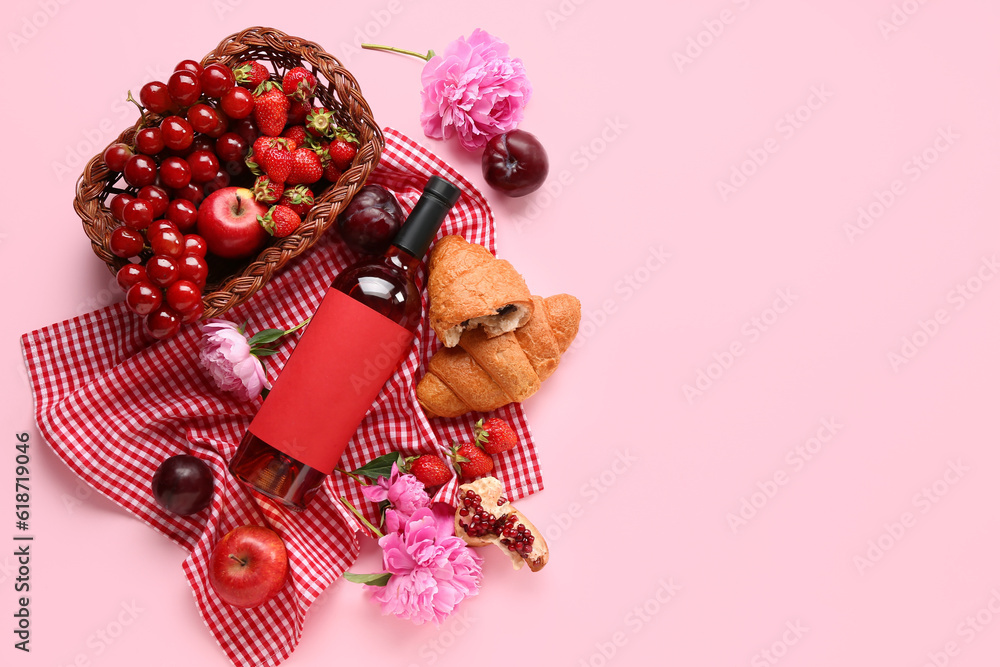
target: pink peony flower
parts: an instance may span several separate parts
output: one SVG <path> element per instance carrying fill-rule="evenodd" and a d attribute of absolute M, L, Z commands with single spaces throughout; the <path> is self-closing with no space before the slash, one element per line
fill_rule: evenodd
<path fill-rule="evenodd" d="M 263 367 L 259 359 L 251 353 L 251 347 L 246 336 L 236 324 L 222 319 L 210 319 L 202 325 L 202 349 L 200 355 L 200 362 L 221 390 L 233 393 L 243 400 L 251 400 L 259 396 L 265 385 L 266 379 Z"/>
<path fill-rule="evenodd" d="M 532 88 L 526 76 L 522 60 L 508 57 L 508 44 L 477 28 L 467 39 L 461 37 L 448 45 L 442 55 L 436 55 L 429 59 L 422 71 L 422 103 L 421 124 L 427 136 L 438 139 L 446 139 L 457 134 L 463 147 L 469 150 L 481 149 L 494 136 L 515 129 L 523 117 L 523 108 L 531 98 Z"/>
<path fill-rule="evenodd" d="M 452 613 L 461 601 L 478 593 L 482 572 L 482 559 L 460 538 L 454 536 L 454 517 L 451 509 L 445 505 L 434 509 L 426 507 L 417 509 L 401 527 L 402 531 L 390 533 L 378 540 L 383 549 L 384 568 L 392 575 L 385 587 L 367 586 L 373 591 L 372 599 L 380 603 L 383 615 L 393 615 L 411 620 L 418 625 L 430 621 L 439 624 Z"/>
<path fill-rule="evenodd" d="M 429 507 L 430 501 L 422 483 L 418 481 L 414 475 L 400 473 L 397 464 L 393 463 L 389 480 L 383 477 L 379 477 L 376 484 L 362 487 L 361 492 L 368 501 L 378 503 L 387 500 L 392 507 L 394 526 L 386 528 L 391 531 L 398 531 L 400 523 L 405 523 L 419 509 Z"/>

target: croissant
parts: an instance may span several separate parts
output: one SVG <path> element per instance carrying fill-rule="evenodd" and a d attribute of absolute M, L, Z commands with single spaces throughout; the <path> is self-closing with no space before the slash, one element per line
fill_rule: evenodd
<path fill-rule="evenodd" d="M 452 235 L 443 238 L 434 245 L 429 262 L 428 292 L 430 301 L 429 316 L 430 325 L 447 348 L 456 347 L 464 331 L 482 327 L 488 336 L 494 337 L 522 326 L 532 315 L 532 303 L 529 291 L 521 275 L 505 260 L 499 260 L 483 246 L 467 242 L 462 236 Z"/>
<path fill-rule="evenodd" d="M 577 334 L 581 318 L 581 306 L 578 299 L 565 293 L 545 298 L 531 296 L 533 314 L 526 324 L 515 331 L 490 338 L 481 328 L 463 332 L 458 348 L 440 348 L 430 359 L 427 372 L 418 384 L 416 391 L 418 400 L 429 417 L 456 417 L 471 411 L 488 412 L 510 403 L 523 401 L 538 390 L 541 383 L 555 371 L 561 356 L 568 348 Z"/>

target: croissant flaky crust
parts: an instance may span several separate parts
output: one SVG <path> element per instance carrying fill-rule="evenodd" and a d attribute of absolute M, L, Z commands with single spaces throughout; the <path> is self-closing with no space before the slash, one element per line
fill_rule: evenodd
<path fill-rule="evenodd" d="M 465 331 L 482 328 L 488 337 L 495 337 L 523 326 L 531 316 L 533 306 L 530 293 L 521 275 L 505 260 L 499 260 L 483 246 L 467 242 L 462 236 L 451 235 L 443 238 L 435 244 L 430 256 L 428 285 L 430 325 L 445 346 L 451 348 L 456 347 Z"/>
<path fill-rule="evenodd" d="M 440 349 L 430 359 L 427 372 L 417 385 L 417 398 L 429 417 L 456 417 L 472 411 L 488 412 L 513 402 L 523 401 L 538 390 L 541 383 L 555 371 L 561 356 L 569 347 L 578 332 L 581 316 L 581 306 L 578 299 L 567 293 L 544 298 L 531 296 L 533 314 L 524 326 L 514 331 L 490 338 L 483 329 L 475 329 L 462 333 L 458 347 Z"/>

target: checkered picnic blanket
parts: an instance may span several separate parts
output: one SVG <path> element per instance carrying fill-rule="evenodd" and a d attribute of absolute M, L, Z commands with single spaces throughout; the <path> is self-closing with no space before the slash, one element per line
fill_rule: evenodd
<path fill-rule="evenodd" d="M 218 390 L 199 364 L 200 334 L 198 326 L 188 326 L 172 339 L 156 343 L 142 332 L 141 319 L 119 303 L 24 335 L 21 342 L 32 389 L 38 430 L 58 456 L 88 484 L 190 552 L 182 565 L 204 621 L 234 666 L 278 665 L 292 653 L 299 639 L 305 615 L 315 599 L 351 565 L 359 553 L 358 533 L 368 534 L 362 524 L 336 499 L 343 495 L 376 522 L 376 508 L 362 499 L 357 482 L 334 472 L 303 514 L 255 498 L 228 473 L 227 466 L 261 401 L 243 402 Z M 426 322 L 427 298 L 423 293 L 424 320 L 418 332 L 419 343 L 385 386 L 348 447 L 340 465 L 349 471 L 388 451 L 446 454 L 452 442 L 470 439 L 474 417 L 428 421 L 415 397 L 420 371 L 439 344 Z M 226 605 L 216 596 L 207 579 L 209 557 L 214 544 L 230 530 L 246 524 L 267 525 L 282 535 L 289 555 L 290 575 L 283 590 L 265 605 L 245 610 Z M 395 130 L 386 129 L 386 148 L 370 180 L 393 191 L 408 214 L 431 175 L 438 174 L 462 187 L 463 193 L 438 235 L 459 234 L 494 251 L 494 220 L 488 203 L 472 184 L 425 148 Z M 312 249 L 294 261 L 251 298 L 225 315 L 234 322 L 246 322 L 248 331 L 291 327 L 312 315 L 335 275 L 358 258 L 330 232 Z M 151 476 L 165 458 L 183 453 L 201 457 L 214 471 L 216 491 L 211 507 L 191 517 L 178 517 L 161 509 L 150 495 Z M 541 475 L 527 422 L 518 404 L 497 411 L 519 432 L 521 447 L 495 456 L 497 474 L 514 500 L 542 489 Z M 287 341 L 265 362 L 271 374 L 281 368 L 295 345 Z M 458 484 L 454 480 L 436 494 L 435 500 L 453 501 Z M 423 269 L 417 285 L 426 284 Z"/>

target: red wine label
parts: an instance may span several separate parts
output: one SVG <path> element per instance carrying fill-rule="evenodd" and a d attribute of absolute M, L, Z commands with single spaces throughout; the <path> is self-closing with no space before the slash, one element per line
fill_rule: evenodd
<path fill-rule="evenodd" d="M 394 373 L 412 345 L 413 333 L 336 289 L 330 289 L 308 325 L 250 426 L 249 431 L 274 448 L 301 462 L 326 474 L 332 473 L 348 444 L 385 383 Z"/>

